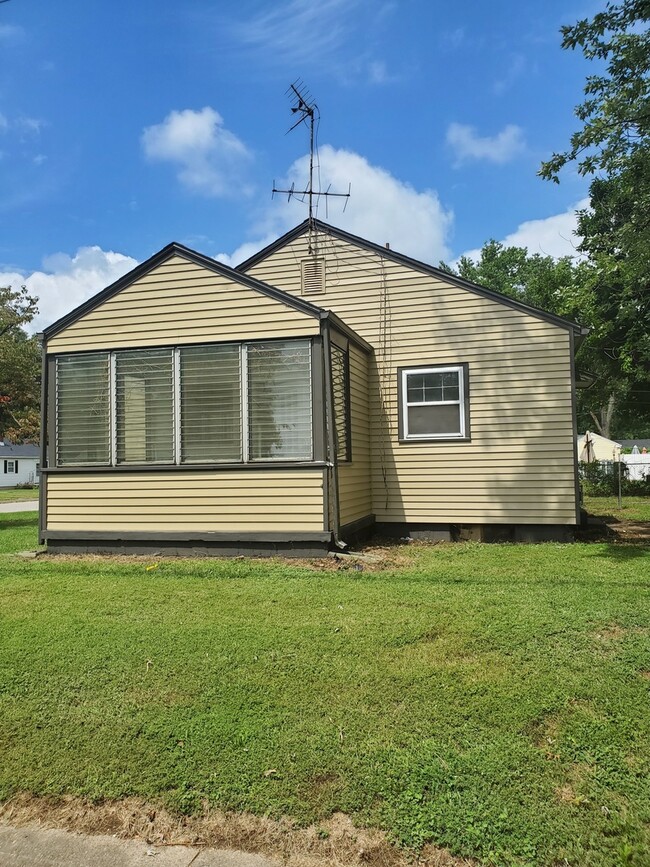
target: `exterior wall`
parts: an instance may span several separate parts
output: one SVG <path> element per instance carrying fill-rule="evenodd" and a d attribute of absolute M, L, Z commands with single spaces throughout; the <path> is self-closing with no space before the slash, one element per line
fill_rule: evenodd
<path fill-rule="evenodd" d="M 295 337 L 319 334 L 318 320 L 232 280 L 204 268 L 179 256 L 174 256 L 54 336 L 47 344 L 49 353 L 145 346 L 197 343 L 219 340 L 264 339 L 289 335 Z"/>
<path fill-rule="evenodd" d="M 344 525 L 360 520 L 372 514 L 372 498 L 371 485 L 368 375 L 369 359 L 367 354 L 350 343 L 349 351 L 351 443 L 351 462 L 342 462 L 339 466 L 339 497 L 340 523 Z"/>
<path fill-rule="evenodd" d="M 576 524 L 576 502 L 573 428 L 571 335 L 563 328 L 328 235 L 320 234 L 318 254 L 326 259 L 326 292 L 309 295 L 309 300 L 331 310 L 375 348 L 369 378 L 372 481 L 372 510 L 379 522 L 448 523 Z M 469 364 L 470 442 L 398 442 L 397 368 L 462 361 Z M 300 260 L 308 257 L 307 238 L 303 235 L 247 270 L 250 275 L 299 296 L 300 292 Z"/>
<path fill-rule="evenodd" d="M 261 534 L 324 533 L 323 464 L 313 467 L 287 468 L 245 466 L 240 469 L 218 467 L 206 469 L 158 468 L 141 471 L 119 468 L 94 471 L 56 470 L 48 472 L 44 507 L 44 535 L 62 533 L 71 540 L 79 533 L 177 534 L 186 533 Z M 51 338 L 46 347 L 49 359 L 59 353 L 131 347 L 186 345 L 207 342 L 304 338 L 320 335 L 318 319 L 175 255 Z M 49 393 L 50 437 L 53 441 L 53 393 Z"/>
<path fill-rule="evenodd" d="M 18 461 L 18 473 L 4 473 L 4 462 L 7 458 L 0 458 L 0 488 L 7 488 L 14 487 L 19 484 L 38 484 L 39 479 L 36 473 L 37 458 L 21 457 L 11 457 L 7 460 Z"/>
<path fill-rule="evenodd" d="M 228 533 L 295 532 L 323 532 L 323 470 L 315 468 L 302 470 L 193 471 L 122 472 L 49 474 L 47 482 L 46 531 L 75 531 L 147 533 L 218 532 Z"/>

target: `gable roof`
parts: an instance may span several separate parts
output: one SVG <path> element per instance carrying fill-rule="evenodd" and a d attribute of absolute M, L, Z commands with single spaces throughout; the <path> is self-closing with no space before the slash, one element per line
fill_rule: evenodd
<path fill-rule="evenodd" d="M 332 312 L 238 271 L 212 258 L 191 249 L 177 242 L 172 242 L 144 262 L 43 330 L 41 336 L 46 341 L 75 322 L 173 256 L 177 255 L 204 268 L 234 281 L 316 319 L 329 321 L 366 351 L 371 351 L 372 347 L 344 323 Z"/>
<path fill-rule="evenodd" d="M 13 444 L 0 442 L 0 458 L 7 458 L 11 459 L 22 458 L 30 458 L 38 460 L 40 457 L 40 447 L 32 444 Z"/>
<path fill-rule="evenodd" d="M 177 255 L 220 275 L 224 276 L 291 307 L 310 316 L 321 319 L 322 309 L 302 298 L 298 298 L 249 276 L 240 273 L 226 265 L 176 242 L 172 242 L 144 262 L 43 330 L 43 335 L 47 340 L 127 287 L 170 258 Z"/>
<path fill-rule="evenodd" d="M 420 272 L 440 279 L 464 289 L 535 317 L 559 326 L 574 333 L 579 342 L 590 330 L 572 321 L 508 297 L 500 293 L 469 281 L 423 262 L 416 260 L 319 220 L 313 219 L 312 224 L 316 230 L 375 253 L 385 258 Z M 308 231 L 311 222 L 307 219 L 239 265 L 236 270 L 244 272 Z"/>

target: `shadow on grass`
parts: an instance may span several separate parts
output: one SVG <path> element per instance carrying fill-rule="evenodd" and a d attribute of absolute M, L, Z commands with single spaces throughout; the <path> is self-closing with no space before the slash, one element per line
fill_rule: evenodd
<path fill-rule="evenodd" d="M 36 513 L 29 512 L 27 513 L 9 513 L 3 516 L 0 522 L 0 533 L 3 530 L 10 530 L 22 527 L 37 527 L 38 523 L 38 517 Z"/>
<path fill-rule="evenodd" d="M 618 562 L 622 562 L 639 559 L 644 557 L 648 558 L 650 568 L 650 545 L 646 542 L 619 542 L 606 544 L 603 551 L 597 554 L 598 557 L 611 559 Z"/>

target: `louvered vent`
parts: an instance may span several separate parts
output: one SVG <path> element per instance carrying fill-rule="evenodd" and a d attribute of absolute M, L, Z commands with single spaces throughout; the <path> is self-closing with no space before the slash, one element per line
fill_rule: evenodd
<path fill-rule="evenodd" d="M 325 260 L 322 258 L 309 258 L 301 261 L 301 286 L 302 294 L 325 293 Z"/>

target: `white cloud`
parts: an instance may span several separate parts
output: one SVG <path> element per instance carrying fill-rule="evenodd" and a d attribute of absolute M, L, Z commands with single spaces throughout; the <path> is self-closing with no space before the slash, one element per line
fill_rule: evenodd
<path fill-rule="evenodd" d="M 527 221 L 520 224 L 515 231 L 504 237 L 501 243 L 506 246 L 526 247 L 531 255 L 537 254 L 559 258 L 567 255 L 580 259 L 581 255 L 576 248 L 580 239 L 576 234 L 577 224 L 576 211 L 589 207 L 589 198 L 584 198 L 563 212 L 546 218 Z M 462 254 L 476 261 L 480 258 L 480 249 L 474 249 Z"/>
<path fill-rule="evenodd" d="M 243 23 L 233 25 L 233 34 L 242 45 L 250 49 L 263 51 L 271 57 L 281 59 L 283 63 L 303 64 L 330 57 L 340 48 L 348 37 L 350 26 L 349 17 L 359 5 L 359 0 L 288 0 L 288 2 L 278 3 Z"/>
<path fill-rule="evenodd" d="M 224 126 L 222 116 L 209 106 L 199 111 L 189 109 L 171 112 L 162 123 L 145 128 L 142 134 L 141 141 L 144 152 L 148 159 L 175 163 L 179 168 L 178 177 L 181 183 L 193 191 L 208 197 L 216 197 L 240 194 L 248 191 L 241 184 L 235 183 L 245 165 L 252 159 L 252 154 L 241 140 Z"/>
<path fill-rule="evenodd" d="M 509 66 L 500 78 L 496 80 L 493 86 L 494 93 L 498 95 L 502 95 L 514 85 L 526 69 L 526 60 L 524 56 L 520 54 L 516 54 L 512 56 Z"/>
<path fill-rule="evenodd" d="M 348 231 L 380 244 L 389 242 L 392 248 L 407 255 L 436 264 L 440 259 L 449 258 L 448 237 L 453 220 L 452 212 L 444 208 L 434 190 L 420 191 L 393 176 L 384 168 L 371 165 L 362 155 L 324 145 L 320 150 L 320 189 L 325 190 L 331 185 L 331 192 L 346 192 L 351 183 L 351 197 L 344 212 L 342 199 L 330 199 L 327 214 L 324 199 L 319 204 L 319 217 Z M 283 196 L 271 203 L 256 226 L 255 233 L 259 240 L 244 244 L 231 255 L 222 254 L 217 258 L 228 264 L 237 264 L 307 217 L 307 205 L 292 199 L 288 204 Z M 278 183 L 278 187 L 305 189 L 308 176 L 308 156 L 295 161 L 284 180 Z"/>
<path fill-rule="evenodd" d="M 138 264 L 136 260 L 124 254 L 102 250 L 99 246 L 81 247 L 72 257 L 61 252 L 48 257 L 43 262 L 43 270 L 28 274 L 8 271 L 0 272 L 0 285 L 17 287 L 25 285 L 30 293 L 38 298 L 39 313 L 29 327 L 33 331 L 38 331 L 52 323 L 122 276 Z"/>
<path fill-rule="evenodd" d="M 506 126 L 495 136 L 479 136 L 475 128 L 469 125 L 451 123 L 447 131 L 446 141 L 448 145 L 454 149 L 456 167 L 470 160 L 482 160 L 502 164 L 508 162 L 518 153 L 523 150 L 525 143 L 522 129 L 516 125 L 510 124 Z"/>
<path fill-rule="evenodd" d="M 24 32 L 23 28 L 15 25 L 0 24 L 0 43 L 4 42 L 8 44 L 20 42 L 24 36 Z"/>

